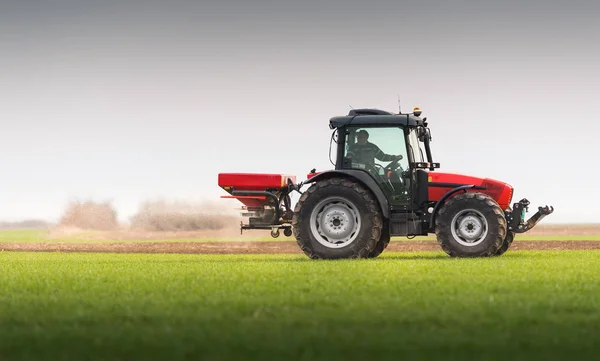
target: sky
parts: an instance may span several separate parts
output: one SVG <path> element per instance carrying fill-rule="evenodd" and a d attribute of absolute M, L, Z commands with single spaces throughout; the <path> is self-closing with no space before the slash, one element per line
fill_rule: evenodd
<path fill-rule="evenodd" d="M 87 199 L 112 202 L 124 221 L 136 212 L 141 201 L 158 198 L 191 201 L 212 200 L 238 206 L 218 198 L 225 193 L 216 186 L 219 172 L 287 173 L 302 181 L 311 169 L 329 170 L 329 117 L 347 114 L 350 108 L 376 108 L 397 112 L 399 95 L 403 112 L 420 106 L 431 127 L 433 156 L 443 171 L 499 179 L 515 186 L 515 201 L 525 197 L 531 201 L 530 215 L 544 204 L 556 207 L 544 223 L 600 223 L 597 158 L 600 153 L 598 108 L 600 93 L 599 3 L 590 1 L 492 1 L 279 1 L 89 1 L 23 0 L 0 6 L 0 161 L 2 172 L 0 191 L 0 221 L 14 221 L 33 218 L 56 221 L 70 200 Z"/>

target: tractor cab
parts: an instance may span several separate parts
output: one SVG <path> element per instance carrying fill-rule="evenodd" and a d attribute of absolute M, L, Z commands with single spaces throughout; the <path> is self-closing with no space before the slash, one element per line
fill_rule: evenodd
<path fill-rule="evenodd" d="M 395 114 L 376 109 L 363 109 L 351 110 L 347 116 L 330 118 L 330 128 L 335 129 L 332 139 L 337 145 L 335 152 L 335 169 L 339 171 L 352 170 L 358 170 L 368 173 L 384 193 L 392 209 L 406 210 L 411 208 L 418 195 L 419 174 L 427 180 L 427 175 L 424 168 L 436 169 L 440 165 L 432 162 L 429 144 L 431 137 L 426 120 L 418 117 L 422 112 L 416 107 L 413 113 L 405 114 Z"/>

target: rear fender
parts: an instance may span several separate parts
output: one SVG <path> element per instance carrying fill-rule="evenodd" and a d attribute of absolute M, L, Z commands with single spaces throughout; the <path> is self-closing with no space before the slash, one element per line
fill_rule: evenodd
<path fill-rule="evenodd" d="M 378 201 L 384 219 L 389 219 L 389 205 L 388 200 L 381 189 L 368 173 L 358 170 L 333 170 L 321 172 L 302 183 L 304 185 L 333 177 L 348 178 L 356 181 L 372 192 Z"/>

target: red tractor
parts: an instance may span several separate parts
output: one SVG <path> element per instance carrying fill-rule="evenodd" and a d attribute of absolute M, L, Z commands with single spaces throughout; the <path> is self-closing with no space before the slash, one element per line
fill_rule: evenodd
<path fill-rule="evenodd" d="M 529 231 L 543 218 L 553 212 L 553 207 L 539 207 L 538 212 L 525 222 L 525 214 L 530 202 L 525 198 L 511 205 L 514 190 L 511 185 L 497 180 L 435 171 L 440 165 L 433 162 L 430 146 L 431 134 L 426 118 L 420 118 L 421 111 L 416 107 L 414 112 L 395 114 L 376 109 L 353 109 L 347 115 L 330 118 L 329 125 L 333 131 L 331 142 L 335 144 L 335 169 L 319 172 L 313 169 L 304 182 L 296 183 L 296 176 L 276 174 L 220 173 L 218 181 L 219 186 L 230 194 L 223 198 L 234 198 L 243 203 L 249 222 L 241 225 L 241 229 L 270 229 L 272 237 L 278 237 L 281 228 L 286 236 L 294 235 L 300 248 L 312 259 L 372 258 L 380 255 L 394 236 L 422 236 L 434 233 L 441 248 L 451 257 L 479 257 L 501 255 L 509 249 L 516 234 Z M 300 192 L 300 198 L 292 210 L 290 196 L 291 192 Z"/>

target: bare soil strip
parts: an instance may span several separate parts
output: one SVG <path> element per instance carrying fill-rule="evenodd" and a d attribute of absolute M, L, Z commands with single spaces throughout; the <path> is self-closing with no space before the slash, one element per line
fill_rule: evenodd
<path fill-rule="evenodd" d="M 71 240 L 76 239 L 81 241 L 76 243 L 85 243 L 88 241 L 110 241 L 111 243 L 121 241 L 135 241 L 140 240 L 160 242 L 166 240 L 195 240 L 199 241 L 216 239 L 246 242 L 251 242 L 255 241 L 257 237 L 262 238 L 270 238 L 270 231 L 246 231 L 241 234 L 239 229 L 233 222 L 231 226 L 216 230 L 174 231 L 151 231 L 131 229 L 126 227 L 122 229 L 116 230 L 101 231 L 95 230 L 87 230 L 75 227 L 70 227 L 62 226 L 51 229 L 46 236 L 49 241 L 53 241 L 60 242 L 64 240 Z M 576 236 L 595 236 L 600 234 L 600 225 L 550 225 L 542 224 L 527 232 L 527 236 L 559 236 L 563 237 Z M 412 241 L 420 241 L 419 237 Z M 293 236 L 288 239 L 293 241 Z"/>
<path fill-rule="evenodd" d="M 0 243 L 0 251 L 27 252 L 85 252 L 108 253 L 161 253 L 196 254 L 302 254 L 295 242 L 237 242 L 173 242 L 115 243 L 105 244 L 83 243 Z M 600 250 L 600 241 L 515 241 L 510 250 Z M 385 252 L 441 251 L 436 242 L 426 241 L 391 242 Z"/>

